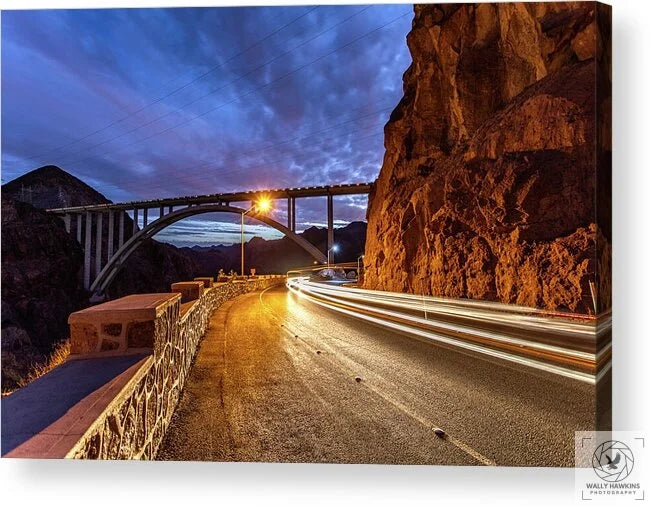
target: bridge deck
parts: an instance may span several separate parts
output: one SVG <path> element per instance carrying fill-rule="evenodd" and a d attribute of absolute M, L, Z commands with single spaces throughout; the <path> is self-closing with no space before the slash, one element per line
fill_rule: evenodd
<path fill-rule="evenodd" d="M 263 197 L 271 199 L 313 197 L 333 195 L 354 195 L 371 193 L 372 183 L 353 183 L 347 184 L 291 188 L 247 191 L 167 198 L 121 203 L 112 203 L 48 209 L 49 212 L 62 214 L 92 211 L 125 210 L 151 208 L 163 206 L 173 206 L 192 205 L 212 203 L 227 203 L 253 201 Z"/>

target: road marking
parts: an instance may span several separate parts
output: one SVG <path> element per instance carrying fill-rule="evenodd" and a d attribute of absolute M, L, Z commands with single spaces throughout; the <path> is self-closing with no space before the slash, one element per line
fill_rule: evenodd
<path fill-rule="evenodd" d="M 367 381 L 363 383 L 363 386 L 374 392 L 379 396 L 422 425 L 432 431 L 432 437 L 434 437 L 434 430 L 437 426 L 413 411 L 407 406 L 376 388 Z M 490 466 L 496 466 L 497 463 L 474 449 L 465 443 L 453 437 L 446 431 L 446 437 L 442 440 L 450 443 L 476 460 L 485 465 Z"/>
<path fill-rule="evenodd" d="M 407 406 L 385 392 L 379 387 L 373 385 L 372 379 L 379 377 L 380 381 L 387 384 L 396 385 L 376 373 L 372 372 L 368 375 L 363 376 L 369 379 L 362 383 L 363 388 L 366 388 L 426 428 L 432 431 L 432 437 L 435 438 L 434 429 L 439 426 L 432 423 L 412 410 Z M 335 351 L 333 354 L 321 355 L 323 359 L 346 374 L 352 372 L 354 377 L 354 371 L 364 370 L 370 372 L 368 368 L 358 363 L 354 360 L 348 357 L 343 357 Z M 480 463 L 487 466 L 496 466 L 497 462 L 485 456 L 464 442 L 452 436 L 446 431 L 446 437 L 440 440 L 451 444 Z M 297 335 L 300 341 L 306 346 L 311 349 L 317 349 L 304 339 L 300 337 L 300 333 L 292 331 L 286 323 L 282 328 L 293 340 Z M 263 301 L 262 295 L 267 289 L 261 293 L 259 298 L 261 303 L 269 313 L 271 313 L 275 320 L 280 320 L 273 312 Z M 346 362 L 355 364 L 355 367 L 345 366 Z M 309 387 L 310 392 L 314 392 Z"/>

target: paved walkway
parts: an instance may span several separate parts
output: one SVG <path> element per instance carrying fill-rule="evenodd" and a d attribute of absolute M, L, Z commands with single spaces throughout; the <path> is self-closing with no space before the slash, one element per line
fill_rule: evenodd
<path fill-rule="evenodd" d="M 45 375 L 35 380 L 25 387 L 1 399 L 1 415 L 2 455 L 6 454 L 59 419 L 84 398 L 109 382 L 146 356 L 142 354 L 88 359 L 69 360 Z"/>

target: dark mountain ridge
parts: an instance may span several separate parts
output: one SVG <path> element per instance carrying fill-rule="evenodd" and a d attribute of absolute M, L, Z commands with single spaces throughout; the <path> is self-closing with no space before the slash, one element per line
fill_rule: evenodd
<path fill-rule="evenodd" d="M 37 208 L 46 209 L 73 206 L 110 203 L 111 201 L 95 189 L 76 177 L 56 166 L 47 165 L 25 174 L 3 185 L 2 190 L 3 197 L 8 194 L 15 200 L 30 204 Z"/>

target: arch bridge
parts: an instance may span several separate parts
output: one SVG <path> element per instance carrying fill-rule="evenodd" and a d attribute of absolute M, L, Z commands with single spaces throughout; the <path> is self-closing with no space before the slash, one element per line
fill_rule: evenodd
<path fill-rule="evenodd" d="M 287 226 L 265 214 L 248 212 L 249 216 L 281 232 L 303 248 L 319 262 L 326 262 L 327 252 L 322 252 L 296 232 L 296 198 L 327 196 L 327 251 L 334 245 L 334 220 L 333 197 L 337 195 L 355 195 L 370 194 L 372 183 L 356 183 L 350 184 L 251 191 L 180 197 L 122 203 L 113 203 L 49 209 L 48 212 L 61 216 L 68 232 L 75 232 L 77 240 L 84 250 L 84 287 L 92 291 L 95 297 L 101 297 L 129 257 L 142 243 L 173 223 L 188 217 L 205 213 L 222 212 L 244 214 L 250 209 L 251 204 L 261 199 L 274 200 L 287 199 Z M 128 210 L 133 213 L 132 226 L 129 231 L 125 224 Z M 158 210 L 158 216 L 150 221 L 150 210 Z M 139 225 L 139 215 L 142 211 L 142 229 Z"/>

